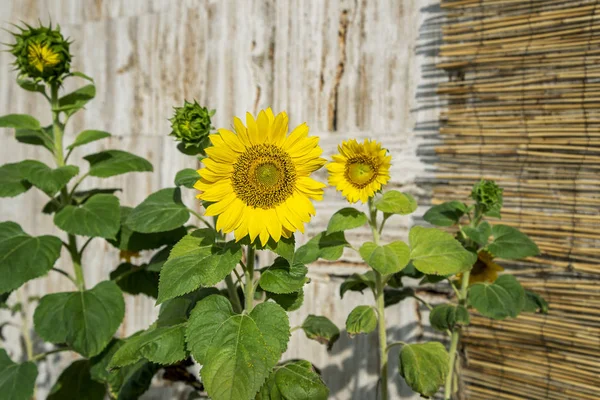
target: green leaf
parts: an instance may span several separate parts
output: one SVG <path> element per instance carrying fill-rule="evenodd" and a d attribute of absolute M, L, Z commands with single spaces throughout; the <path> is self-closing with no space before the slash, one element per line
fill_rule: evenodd
<path fill-rule="evenodd" d="M 0 392 L 4 398 L 12 400 L 28 400 L 32 398 L 34 391 L 35 383 L 38 373 L 35 363 L 30 361 L 19 364 L 13 362 L 9 357 L 5 349 L 0 348 Z"/>
<path fill-rule="evenodd" d="M 51 124 L 50 126 L 39 128 L 41 129 L 15 129 L 15 139 L 20 142 L 27 144 L 43 146 L 51 152 L 55 151 L 54 150 L 54 137 L 53 128 Z"/>
<path fill-rule="evenodd" d="M 189 218 L 189 212 L 186 206 L 182 203 L 181 196 L 181 192 L 179 188 L 168 188 L 157 191 L 149 196 L 130 213 L 126 223 L 132 230 L 143 233 L 152 233 L 173 230 L 183 225 Z"/>
<path fill-rule="evenodd" d="M 152 382 L 154 375 L 161 369 L 160 365 L 145 361 L 141 361 L 135 364 L 111 371 L 108 380 L 108 384 L 111 395 L 118 400 L 128 400 L 137 399 L 148 390 Z"/>
<path fill-rule="evenodd" d="M 57 227 L 71 234 L 93 237 L 101 237 L 110 239 L 114 239 L 120 228 L 120 213 L 119 200 L 116 196 L 108 194 L 96 194 L 80 206 L 68 205 L 54 215 L 54 222 Z"/>
<path fill-rule="evenodd" d="M 398 303 L 409 297 L 414 297 L 414 289 L 408 287 L 400 289 L 384 289 L 384 307 L 388 307 Z"/>
<path fill-rule="evenodd" d="M 279 294 L 287 294 L 295 292 L 301 289 L 307 281 L 306 275 L 308 270 L 303 264 L 295 263 L 291 264 L 285 259 L 279 256 L 270 267 L 268 267 L 262 271 L 259 283 L 262 288 L 267 291 Z"/>
<path fill-rule="evenodd" d="M 143 266 L 138 266 L 128 263 L 122 263 L 115 270 L 110 273 L 110 279 L 116 282 L 122 291 L 134 295 L 143 294 L 157 299 L 158 294 L 159 272 L 149 271 Z"/>
<path fill-rule="evenodd" d="M 302 328 L 308 338 L 316 341 L 327 346 L 328 350 L 330 350 L 334 344 L 339 338 L 340 332 L 338 327 L 325 316 L 308 315 L 302 325 Z"/>
<path fill-rule="evenodd" d="M 91 358 L 90 359 L 90 375 L 93 380 L 97 382 L 104 383 L 108 383 L 108 381 L 110 374 L 108 370 L 108 365 L 113 356 L 120 346 L 125 342 L 121 339 L 113 338 L 101 353 Z"/>
<path fill-rule="evenodd" d="M 411 249 L 410 258 L 416 269 L 426 274 L 437 275 L 449 275 L 464 272 L 470 269 L 477 260 L 477 256 L 467 250 L 456 240 L 449 233 L 441 231 L 435 228 L 427 228 L 416 226 L 409 231 L 409 240 Z"/>
<path fill-rule="evenodd" d="M 539 311 L 539 312 L 543 314 L 548 314 L 549 306 L 545 299 L 540 296 L 540 295 L 536 293 L 531 291 L 525 290 L 525 299 L 523 309 L 522 311 L 535 313 Z"/>
<path fill-rule="evenodd" d="M 356 209 L 351 207 L 347 207 L 340 210 L 333 214 L 328 224 L 326 234 L 329 235 L 333 233 L 357 228 L 362 226 L 366 224 L 368 220 L 366 215 L 362 212 Z"/>
<path fill-rule="evenodd" d="M 275 242 L 271 237 L 267 243 L 267 247 L 280 256 L 292 263 L 294 262 L 295 252 L 295 238 L 293 234 L 290 238 L 286 238 L 282 236 L 278 242 Z"/>
<path fill-rule="evenodd" d="M 400 361 L 399 366 L 400 375 L 404 378 L 406 382 L 413 390 L 422 395 L 428 397 L 432 396 L 437 393 L 440 386 L 444 384 L 448 371 L 449 356 L 444 346 L 438 342 L 430 342 L 419 344 L 411 344 L 403 346 L 399 356 Z"/>
<path fill-rule="evenodd" d="M 16 289 L 29 280 L 43 276 L 51 269 L 60 255 L 62 243 L 60 239 L 54 236 L 45 235 L 43 236 L 33 237 L 25 233 L 19 225 L 13 222 L 8 221 L 0 223 L 0 277 L 0 293 L 7 292 Z"/>
<path fill-rule="evenodd" d="M 254 397 L 287 347 L 289 336 L 289 322 L 286 312 L 279 306 L 272 302 L 261 303 L 254 308 L 250 314 L 234 314 L 230 303 L 224 296 L 212 295 L 199 302 L 191 313 L 186 336 L 189 349 L 196 360 L 202 365 L 201 377 L 209 396 L 215 400 L 228 400 L 249 399 Z"/>
<path fill-rule="evenodd" d="M 407 215 L 413 213 L 417 208 L 417 202 L 410 194 L 401 192 L 394 190 L 390 190 L 383 194 L 383 196 L 377 199 L 374 204 L 377 209 L 387 214 L 392 214 Z"/>
<path fill-rule="evenodd" d="M 517 229 L 506 225 L 496 225 L 492 227 L 493 240 L 488 246 L 488 250 L 497 257 L 505 259 L 520 259 L 541 254 L 537 246 L 529 237 L 521 232 Z"/>
<path fill-rule="evenodd" d="M 181 170 L 176 174 L 174 182 L 175 186 L 183 186 L 187 188 L 193 188 L 195 184 L 200 178 L 198 173 L 195 169 L 188 168 Z"/>
<path fill-rule="evenodd" d="M 159 293 L 157 305 L 169 299 L 188 293 L 202 286 L 206 287 L 215 285 L 229 275 L 242 258 L 242 247 L 233 241 L 225 243 L 215 243 L 215 232 L 208 229 L 199 229 L 186 236 L 174 246 L 167 261 L 163 266 L 160 273 Z"/>
<path fill-rule="evenodd" d="M 45 89 L 45 85 L 29 79 L 17 78 L 17 84 L 22 88 L 27 91 L 43 93 L 45 94 L 46 90 Z"/>
<path fill-rule="evenodd" d="M 304 290 L 300 289 L 299 291 L 291 293 L 283 294 L 275 294 L 277 293 L 266 292 L 267 298 L 274 300 L 278 304 L 285 310 L 289 312 L 297 310 L 302 306 L 304 299 Z"/>
<path fill-rule="evenodd" d="M 74 177 L 79 173 L 79 169 L 77 166 L 69 165 L 53 169 L 52 169 L 43 163 L 35 160 L 24 160 L 18 164 L 23 178 L 25 179 L 51 197 L 55 195 L 59 191 Z"/>
<path fill-rule="evenodd" d="M 78 360 L 74 362 L 62 372 L 57 381 L 52 388 L 47 400 L 78 400 L 82 399 L 91 400 L 103 400 L 106 392 L 105 386 L 101 383 L 92 380 L 90 371 L 91 365 L 90 360 Z"/>
<path fill-rule="evenodd" d="M 383 246 L 379 246 L 371 242 L 364 243 L 359 250 L 360 255 L 365 262 L 374 269 L 384 275 L 392 274 L 400 271 L 408 264 L 410 251 L 408 245 L 401 241 L 396 241 Z"/>
<path fill-rule="evenodd" d="M 111 136 L 111 134 L 107 132 L 98 130 L 85 130 L 78 134 L 78 135 L 73 143 L 66 148 L 70 150 L 77 147 L 99 140 L 106 138 Z"/>
<path fill-rule="evenodd" d="M 328 235 L 326 232 L 321 232 L 310 240 L 305 244 L 297 249 L 294 259 L 295 261 L 306 265 L 311 263 L 320 258 L 330 261 L 334 261 L 338 259 L 342 256 L 344 247 L 348 245 L 343 232 L 336 232 Z"/>
<path fill-rule="evenodd" d="M 156 327 L 171 326 L 182 323 L 187 321 L 190 313 L 197 303 L 203 299 L 211 295 L 220 295 L 220 291 L 213 287 L 208 288 L 201 288 L 184 296 L 165 301 L 161 306 L 158 318 L 156 322 Z"/>
<path fill-rule="evenodd" d="M 34 314 L 34 326 L 36 331 L 44 340 L 54 343 L 67 343 L 76 351 L 85 356 L 89 357 L 99 354 L 107 345 L 123 320 L 125 307 L 122 293 L 118 286 L 112 281 L 103 281 L 91 289 L 83 291 L 55 293 L 42 297 Z"/>
<path fill-rule="evenodd" d="M 469 303 L 472 306 L 483 315 L 489 318 L 500 320 L 510 317 L 516 318 L 522 310 L 525 304 L 525 291 L 515 277 L 511 275 L 501 275 L 493 284 L 485 283 L 477 283 L 469 287 L 468 297 Z"/>
<path fill-rule="evenodd" d="M 467 226 L 462 227 L 463 232 L 471 239 L 476 243 L 481 246 L 487 245 L 490 236 L 492 232 L 492 228 L 491 228 L 490 224 L 484 221 L 476 228 L 471 227 Z"/>
<path fill-rule="evenodd" d="M 24 178 L 21 169 L 21 162 L 15 163 L 6 164 L 0 167 L 0 197 L 14 197 L 27 191 L 33 185 Z"/>
<path fill-rule="evenodd" d="M 93 83 L 95 81 L 91 77 L 81 72 L 75 71 L 70 73 L 70 76 L 78 77 L 89 81 Z"/>
<path fill-rule="evenodd" d="M 84 107 L 87 103 L 95 97 L 96 93 L 95 85 L 91 84 L 82 87 L 60 98 L 58 106 L 56 109 L 58 111 L 63 111 L 68 116 L 72 115 L 80 109 Z"/>
<path fill-rule="evenodd" d="M 372 332 L 376 329 L 378 320 L 376 312 L 371 306 L 362 305 L 354 308 L 347 317 L 346 324 L 346 331 L 351 336 L 363 333 L 368 333 Z"/>
<path fill-rule="evenodd" d="M 315 371 L 311 363 L 304 360 L 294 360 L 282 364 L 275 367 L 273 371 L 266 381 L 257 395 L 255 400 L 327 400 L 329 394 L 329 390 L 320 377 Z"/>
<path fill-rule="evenodd" d="M 374 271 L 368 271 L 363 274 L 353 274 L 347 278 L 340 286 L 340 296 L 342 299 L 347 291 L 358 291 L 362 293 L 364 289 L 368 288 L 375 289 L 375 278 Z"/>
<path fill-rule="evenodd" d="M 439 304 L 441 305 L 436 305 L 430 313 L 429 321 L 432 327 L 440 331 L 444 332 L 448 330 L 453 330 L 456 325 L 464 326 L 470 324 L 470 318 L 467 310 L 463 305 L 447 304 Z"/>
<path fill-rule="evenodd" d="M 424 220 L 433 225 L 440 226 L 451 226 L 457 224 L 462 216 L 467 212 L 467 207 L 464 203 L 456 201 L 450 201 L 431 207 L 423 216 Z"/>
<path fill-rule="evenodd" d="M 90 163 L 89 175 L 104 178 L 131 172 L 152 172 L 153 168 L 151 163 L 145 159 L 131 153 L 119 150 L 108 150 L 83 157 Z"/>
<path fill-rule="evenodd" d="M 0 116 L 0 128 L 12 128 L 19 129 L 40 130 L 41 128 L 40 122 L 32 116 L 25 114 L 8 114 L 10 115 Z"/>
<path fill-rule="evenodd" d="M 176 325 L 152 328 L 135 335 L 127 339 L 124 344 L 115 353 L 109 364 L 109 368 L 126 366 L 137 362 L 142 359 L 163 365 L 168 365 L 173 364 L 186 358 L 185 339 L 185 335 L 186 323 Z"/>

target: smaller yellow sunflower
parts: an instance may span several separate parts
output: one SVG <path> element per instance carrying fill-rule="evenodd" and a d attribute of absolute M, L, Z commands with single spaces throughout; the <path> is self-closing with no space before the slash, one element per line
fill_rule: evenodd
<path fill-rule="evenodd" d="M 29 45 L 28 50 L 28 57 L 30 65 L 31 65 L 41 72 L 44 72 L 44 68 L 53 67 L 61 61 L 59 54 L 55 52 L 51 49 L 49 45 L 45 44 L 38 43 L 34 43 Z"/>
<path fill-rule="evenodd" d="M 358 201 L 365 203 L 379 191 L 390 180 L 389 171 L 391 164 L 391 156 L 387 155 L 387 150 L 382 148 L 380 143 L 367 139 L 361 144 L 354 139 L 344 142 L 338 146 L 339 154 L 333 156 L 333 161 L 326 166 L 329 172 L 329 177 L 328 181 L 331 186 L 335 186 L 350 203 L 354 203 Z"/>
<path fill-rule="evenodd" d="M 493 256 L 488 252 L 482 249 L 478 254 L 478 259 L 473 266 L 469 279 L 469 285 L 485 282 L 493 283 L 498 277 L 498 273 L 505 269 L 493 261 Z M 462 273 L 456 276 L 460 279 L 462 279 Z"/>

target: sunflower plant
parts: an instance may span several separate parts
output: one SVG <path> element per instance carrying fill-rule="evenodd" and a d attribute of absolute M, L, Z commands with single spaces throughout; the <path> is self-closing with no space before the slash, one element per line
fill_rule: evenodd
<path fill-rule="evenodd" d="M 342 143 L 328 165 L 329 181 L 350 203 L 366 203 L 366 213 L 354 207 L 343 208 L 332 215 L 327 228 L 318 238 L 322 253 L 324 244 L 333 245 L 323 255 L 327 258 L 332 248 L 349 248 L 357 252 L 370 269 L 365 274 L 354 274 L 341 283 L 340 294 L 342 298 L 349 291 L 363 291 L 369 289 L 374 298 L 375 305 L 360 305 L 349 313 L 346 323 L 346 331 L 350 336 L 378 331 L 380 365 L 379 398 L 388 400 L 388 352 L 392 347 L 401 346 L 399 357 L 399 374 L 414 391 L 425 397 L 432 397 L 445 384 L 446 399 L 451 399 L 453 391 L 453 374 L 461 328 L 469 323 L 469 308 L 473 308 L 483 315 L 498 319 L 517 316 L 521 311 L 547 310 L 547 304 L 536 294 L 525 291 L 512 275 L 497 275 L 503 269 L 493 261 L 494 257 L 518 259 L 539 254 L 538 248 L 526 235 L 507 225 L 491 225 L 483 219 L 487 216 L 500 217 L 502 202 L 502 190 L 492 181 L 482 181 L 476 184 L 472 194 L 473 204 L 469 206 L 461 202 L 448 202 L 431 208 L 423 217 L 426 221 L 439 227 L 453 227 L 457 234 L 434 227 L 414 226 L 409 230 L 408 243 L 398 240 L 383 242 L 385 222 L 395 215 L 408 215 L 417 210 L 417 201 L 409 194 L 394 190 L 383 190 L 390 178 L 391 155 L 378 143 L 368 139 L 361 143 L 351 140 Z M 423 343 L 387 342 L 385 308 L 410 297 L 423 303 L 431 310 L 430 321 L 433 327 L 450 335 L 450 350 L 442 342 L 432 341 Z M 458 299 L 452 303 L 432 306 L 416 294 L 416 288 L 402 285 L 407 278 L 420 280 L 420 284 L 425 285 L 444 281 L 451 286 Z M 372 240 L 357 247 L 345 240 L 344 231 L 368 225 L 372 233 Z"/>

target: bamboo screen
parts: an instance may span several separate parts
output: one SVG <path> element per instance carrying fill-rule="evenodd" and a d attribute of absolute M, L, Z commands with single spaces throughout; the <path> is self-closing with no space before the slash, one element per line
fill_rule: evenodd
<path fill-rule="evenodd" d="M 434 203 L 468 197 L 472 183 L 481 177 L 495 179 L 506 189 L 502 223 L 513 225 L 530 235 L 540 247 L 543 255 L 517 263 L 503 263 L 508 270 L 523 279 L 525 288 L 541 293 L 550 303 L 550 315 L 526 314 L 515 320 L 493 321 L 474 315 L 463 339 L 464 351 L 462 397 L 468 399 L 598 399 L 600 394 L 600 37 L 600 1 L 548 0 L 440 0 L 445 14 L 439 68 L 447 72 L 449 79 L 437 88 L 448 104 L 441 116 L 441 143 L 436 147 L 438 172 L 434 189 Z"/>

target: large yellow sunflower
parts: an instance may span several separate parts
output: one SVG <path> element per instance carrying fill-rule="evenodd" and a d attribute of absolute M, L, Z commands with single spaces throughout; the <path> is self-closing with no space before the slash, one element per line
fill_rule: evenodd
<path fill-rule="evenodd" d="M 209 135 L 212 146 L 205 149 L 207 156 L 203 161 L 205 167 L 198 171 L 201 177 L 194 187 L 202 192 L 197 198 L 213 203 L 206 208 L 205 216 L 218 216 L 216 228 L 226 233 L 233 232 L 237 241 L 249 235 L 251 242 L 258 237 L 264 246 L 271 237 L 278 242 L 282 236 L 287 238 L 297 231 L 304 232 L 304 226 L 316 212 L 311 200 L 322 200 L 325 185 L 310 178 L 310 174 L 323 166 L 327 160 L 320 158 L 322 150 L 318 145 L 319 137 L 308 137 L 309 127 L 304 123 L 297 127 L 288 135 L 288 117 L 284 111 L 275 116 L 270 108 L 260 112 L 256 120 L 250 113 L 246 114 L 246 127 L 237 116 L 234 120 L 235 133 L 226 129 L 219 129 L 217 134 Z"/>
<path fill-rule="evenodd" d="M 351 204 L 360 201 L 365 203 L 379 191 L 390 179 L 389 170 L 391 163 L 391 156 L 387 155 L 387 150 L 382 148 L 380 143 L 367 139 L 361 144 L 353 139 L 338 145 L 339 154 L 333 156 L 333 161 L 326 166 L 329 172 L 329 184 L 333 186 L 344 195 Z"/>

